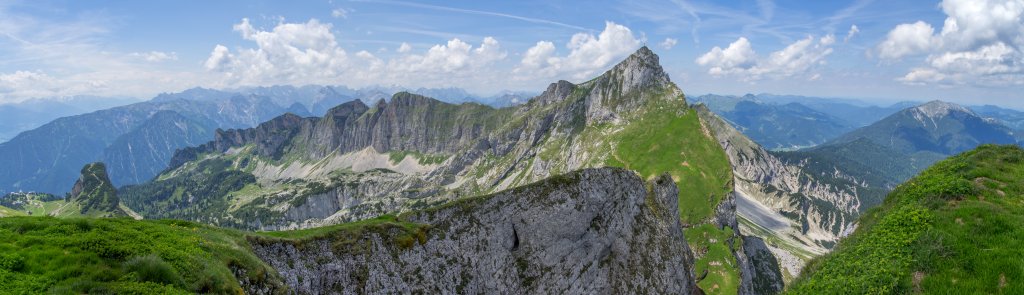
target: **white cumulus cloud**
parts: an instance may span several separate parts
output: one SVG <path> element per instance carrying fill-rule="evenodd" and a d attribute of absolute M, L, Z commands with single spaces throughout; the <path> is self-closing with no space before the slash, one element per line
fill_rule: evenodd
<path fill-rule="evenodd" d="M 209 71 L 222 74 L 222 80 L 218 86 L 272 85 L 281 84 L 301 85 L 310 84 L 344 85 L 356 87 L 374 85 L 404 85 L 430 87 L 445 87 L 458 86 L 474 88 L 473 84 L 493 87 L 491 80 L 501 76 L 490 66 L 508 56 L 496 38 L 486 36 L 478 46 L 456 38 L 431 47 L 422 53 L 413 52 L 412 46 L 404 42 L 400 45 L 395 56 L 388 58 L 379 57 L 365 50 L 350 54 L 344 50 L 332 31 L 332 25 L 312 19 L 304 23 L 279 23 L 269 31 L 255 28 L 247 18 L 233 28 L 245 39 L 253 42 L 254 47 L 230 49 L 222 45 L 215 46 L 203 66 Z"/>
<path fill-rule="evenodd" d="M 669 50 L 675 46 L 678 42 L 678 40 L 673 38 L 666 38 L 664 41 L 659 44 L 663 49 L 668 50 Z"/>
<path fill-rule="evenodd" d="M 717 46 L 695 60 L 698 65 L 708 68 L 708 73 L 714 76 L 736 76 L 745 81 L 753 81 L 768 78 L 781 78 L 807 74 L 815 67 L 825 63 L 825 58 L 833 52 L 832 46 L 835 42 L 835 38 L 832 34 L 819 38 L 811 36 L 797 41 L 778 51 L 773 52 L 764 58 L 759 57 L 752 47 L 748 39 L 741 37 L 724 49 Z"/>
<path fill-rule="evenodd" d="M 224 73 L 228 84 L 253 85 L 269 85 L 279 83 L 296 83 L 303 84 L 316 83 L 331 84 L 344 71 L 348 57 L 345 51 L 339 46 L 330 30 L 333 25 L 312 19 L 305 23 L 280 23 L 270 31 L 264 31 L 254 28 L 246 18 L 241 23 L 234 25 L 234 31 L 239 32 L 244 39 L 255 42 L 256 48 L 240 48 L 233 53 L 224 46 L 218 44 L 204 64 L 206 69 Z"/>
<path fill-rule="evenodd" d="M 514 70 L 519 79 L 546 79 L 567 76 L 573 79 L 583 79 L 594 76 L 596 72 L 626 57 L 642 45 L 644 40 L 635 36 L 629 28 L 612 22 L 607 22 L 604 30 L 596 36 L 588 33 L 578 33 L 573 36 L 566 46 L 570 53 L 565 56 L 556 56 L 554 43 L 547 41 L 538 42 L 535 46 L 528 49 L 520 63 Z"/>
<path fill-rule="evenodd" d="M 391 60 L 388 65 L 389 72 L 395 77 L 404 77 L 410 75 L 427 74 L 432 73 L 437 74 L 470 73 L 470 70 L 483 68 L 489 66 L 494 62 L 505 58 L 508 54 L 501 49 L 497 40 L 492 37 L 486 37 L 478 48 L 457 38 L 450 40 L 446 44 L 433 46 L 424 54 L 410 54 Z"/>
<path fill-rule="evenodd" d="M 406 53 L 412 50 L 411 45 L 410 45 L 407 43 L 403 42 L 403 44 L 402 42 L 397 50 L 397 52 L 402 53 Z"/>
<path fill-rule="evenodd" d="M 923 65 L 914 68 L 898 80 L 905 83 L 918 85 L 931 84 L 995 86 L 1024 85 L 1024 0 L 944 0 L 940 6 L 947 16 L 940 31 L 936 32 L 931 25 L 921 21 L 910 24 L 901 24 L 895 27 L 878 47 L 879 57 L 886 59 L 895 59 L 917 54 L 924 55 Z"/>
<path fill-rule="evenodd" d="M 17 71 L 7 74 L 0 74 L 0 97 L 20 97 L 24 98 L 31 97 L 36 97 L 52 95 L 61 92 L 56 79 L 44 73 L 36 71 Z"/>
<path fill-rule="evenodd" d="M 757 56 L 751 46 L 749 40 L 744 37 L 741 37 L 724 49 L 716 46 L 708 52 L 696 59 L 697 64 L 705 67 L 709 67 L 709 73 L 713 75 L 719 75 L 744 72 L 748 71 L 756 65 Z"/>
<path fill-rule="evenodd" d="M 884 41 L 878 45 L 879 57 L 886 59 L 897 59 L 909 55 L 922 53 L 927 51 L 936 45 L 937 40 L 933 38 L 934 28 L 930 25 L 921 21 L 910 24 L 900 24 L 890 31 Z"/>

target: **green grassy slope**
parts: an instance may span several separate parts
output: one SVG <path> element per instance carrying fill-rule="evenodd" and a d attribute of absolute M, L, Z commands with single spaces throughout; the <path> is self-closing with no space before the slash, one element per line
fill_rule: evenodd
<path fill-rule="evenodd" d="M 26 213 L 21 211 L 2 206 L 0 206 L 0 217 L 18 216 L 22 216 L 26 215 Z"/>
<path fill-rule="evenodd" d="M 861 218 L 861 226 L 855 233 L 839 244 L 834 252 L 811 262 L 789 292 L 797 294 L 859 293 L 872 294 L 913 293 L 966 294 L 976 293 L 999 294 L 1018 294 L 1024 291 L 1024 232 L 1024 151 L 1018 146 L 985 145 L 940 162 L 893 190 L 881 206 L 871 210 Z"/>
<path fill-rule="evenodd" d="M 644 118 L 626 126 L 624 130 L 616 134 L 612 141 L 619 143 L 606 164 L 637 171 L 644 179 L 651 179 L 663 173 L 669 173 L 680 188 L 680 196 L 679 207 L 681 219 L 688 224 L 700 223 L 714 214 L 714 209 L 725 195 L 732 191 L 732 174 L 729 161 L 725 153 L 701 124 L 694 109 L 686 109 L 683 115 L 675 115 L 668 105 L 664 108 L 652 107 L 653 113 L 645 114 Z"/>
<path fill-rule="evenodd" d="M 695 274 L 699 276 L 706 272 L 706 276 L 697 283 L 700 288 L 710 294 L 737 294 L 740 282 L 738 264 L 731 251 L 738 246 L 728 243 L 734 232 L 729 228 L 720 229 L 707 222 L 715 214 L 714 210 L 726 195 L 732 191 L 732 170 L 726 154 L 702 124 L 694 109 L 686 108 L 680 113 L 676 112 L 682 107 L 671 101 L 653 101 L 641 119 L 636 120 L 614 135 L 611 141 L 618 143 L 605 164 L 634 170 L 647 180 L 665 173 L 670 174 L 679 188 L 679 210 L 682 223 L 693 226 L 685 230 L 687 240 L 696 255 Z"/>
<path fill-rule="evenodd" d="M 2 216 L 20 216 L 24 215 L 35 216 L 45 216 L 52 212 L 66 203 L 65 199 L 61 196 L 55 196 L 50 194 L 40 193 L 10 193 L 0 197 L 0 209 Z"/>
<path fill-rule="evenodd" d="M 153 294 L 224 293 L 241 294 L 242 290 L 230 268 L 244 269 L 250 281 L 261 281 L 280 284 L 275 272 L 253 255 L 242 233 L 234 230 L 220 229 L 184 221 L 137 221 L 125 218 L 117 219 L 96 219 L 37 217 L 8 217 L 0 220 L 0 293 L 23 294 L 40 294 L 44 293 L 73 294 L 97 293 L 106 294 Z"/>

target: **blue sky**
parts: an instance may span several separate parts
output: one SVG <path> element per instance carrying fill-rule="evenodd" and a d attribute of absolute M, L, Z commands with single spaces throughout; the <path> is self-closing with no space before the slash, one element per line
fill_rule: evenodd
<path fill-rule="evenodd" d="M 672 79 L 688 94 L 722 94 L 769 93 L 858 98 L 882 101 L 939 99 L 970 104 L 987 103 L 1024 108 L 1024 0 L 860 1 L 432 1 L 152 1 L 13 1 L 0 2 L 0 102 L 83 94 L 148 98 L 160 92 L 178 91 L 197 86 L 223 88 L 258 85 L 321 84 L 353 86 L 396 85 L 411 87 L 460 87 L 484 96 L 503 90 L 541 91 L 550 82 L 561 79 L 578 82 L 597 75 L 645 43 L 659 54 Z"/>

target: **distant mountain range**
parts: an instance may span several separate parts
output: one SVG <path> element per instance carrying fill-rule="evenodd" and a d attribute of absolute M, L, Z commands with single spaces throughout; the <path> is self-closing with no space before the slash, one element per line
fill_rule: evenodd
<path fill-rule="evenodd" d="M 24 132 L 7 142 L 0 144 L 0 162 L 5 163 L 6 169 L 0 170 L 0 191 L 33 191 L 63 194 L 75 180 L 81 167 L 88 163 L 99 161 L 111 163 L 110 175 L 116 186 L 148 179 L 163 167 L 147 167 L 144 163 L 157 162 L 166 163 L 174 150 L 197 143 L 198 137 L 208 140 L 216 128 L 234 128 L 250 126 L 284 113 L 285 109 L 274 104 L 265 97 L 240 95 L 214 100 L 196 100 L 183 93 L 172 99 L 165 96 L 160 100 L 138 103 L 55 120 L 38 128 Z M 135 138 L 136 135 L 148 135 L 143 139 Z"/>
<path fill-rule="evenodd" d="M 822 174 L 829 174 L 838 169 L 852 172 L 855 177 L 892 188 L 940 160 L 971 149 L 983 144 L 1018 144 L 1017 134 L 1011 129 L 1001 124 L 998 120 L 982 117 L 968 108 L 947 102 L 934 101 L 902 110 L 875 123 L 850 132 L 819 146 L 792 152 L 777 153 L 789 163 L 799 163 L 813 167 Z M 863 200 L 867 208 L 879 203 L 881 199 Z"/>
<path fill-rule="evenodd" d="M 918 105 L 921 102 L 907 101 L 897 102 L 887 106 L 881 106 L 854 99 L 797 96 L 793 95 L 760 94 L 755 96 L 763 102 L 775 104 L 782 104 L 797 103 L 807 107 L 843 120 L 847 125 L 857 128 L 865 126 L 873 123 L 900 110 Z"/>
<path fill-rule="evenodd" d="M 877 122 L 895 113 L 922 104 L 918 102 L 905 101 L 883 107 L 853 99 L 828 98 L 766 94 L 735 96 L 726 96 L 709 94 L 695 97 L 692 103 L 703 103 L 712 111 L 759 144 L 771 150 L 793 150 L 815 146 L 833 140 L 846 133 Z M 1024 112 L 989 105 L 965 107 L 974 112 L 975 116 L 992 119 L 1014 130 L 1024 130 Z M 1018 132 L 1014 132 L 1019 140 L 1024 139 Z"/>
<path fill-rule="evenodd" d="M 767 103 L 752 95 L 740 97 L 730 96 L 705 95 L 695 98 L 694 103 L 703 103 L 741 132 L 768 149 L 792 149 L 817 145 L 853 129 L 853 125 L 839 118 L 794 102 L 783 104 Z"/>
<path fill-rule="evenodd" d="M 147 181 L 165 168 L 175 150 L 200 144 L 214 138 L 215 130 L 250 127 L 285 113 L 291 113 L 302 117 L 321 116 L 335 106 L 358 98 L 368 102 L 388 99 L 398 87 L 375 87 L 356 90 L 343 87 L 309 85 L 300 87 L 285 86 L 255 87 L 226 90 L 195 88 L 178 93 L 166 93 L 156 96 L 152 100 L 59 119 L 17 135 L 8 142 L 0 143 L 0 160 L 8 164 L 8 169 L 0 172 L 0 191 L 33 191 L 62 194 L 74 180 L 78 167 L 94 161 L 102 161 L 108 165 L 113 183 L 119 186 Z M 34 113 L 23 110 L 30 109 L 46 112 L 47 107 L 74 113 L 70 107 L 91 102 L 98 106 L 124 104 L 126 100 L 92 97 L 82 97 L 63 103 L 49 100 L 15 105 L 0 106 L 0 112 L 10 112 L 15 115 L 0 118 L 0 122 L 21 122 L 22 114 L 29 118 Z M 451 102 L 484 102 L 494 105 L 510 105 L 525 102 L 527 93 L 507 92 L 491 97 L 476 97 L 459 88 L 440 89 L 420 88 L 413 91 L 438 95 Z M 31 118 L 38 121 L 39 116 Z"/>
<path fill-rule="evenodd" d="M 929 152 L 946 155 L 956 154 L 976 147 L 985 143 L 1008 144 L 1016 143 L 1015 133 L 997 120 L 984 118 L 967 108 L 959 105 L 940 101 L 934 101 L 900 111 L 873 124 L 848 133 L 832 141 L 831 144 L 842 144 L 864 138 L 872 142 L 903 153 Z"/>
<path fill-rule="evenodd" d="M 140 101 L 134 98 L 85 96 L 72 96 L 74 97 L 62 98 L 34 99 L 15 103 L 0 104 L 0 143 L 5 142 L 22 132 L 33 129 L 60 117 L 71 116 L 127 104 Z"/>
<path fill-rule="evenodd" d="M 979 115 L 983 117 L 995 119 L 1004 125 L 1018 131 L 1024 131 L 1024 112 L 1010 109 L 1002 108 L 991 105 L 984 105 L 982 106 L 969 106 L 969 108 Z M 1017 132 L 1020 133 L 1024 133 L 1024 132 Z"/>

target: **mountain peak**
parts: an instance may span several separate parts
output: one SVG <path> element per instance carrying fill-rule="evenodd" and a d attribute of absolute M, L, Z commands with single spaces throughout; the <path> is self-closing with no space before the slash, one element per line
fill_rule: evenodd
<path fill-rule="evenodd" d="M 120 208 L 120 201 L 107 173 L 106 166 L 101 162 L 86 164 L 82 169 L 80 178 L 75 184 L 67 201 L 71 203 L 77 204 L 80 211 L 76 213 L 72 212 L 58 213 L 58 215 L 63 215 L 67 214 L 74 215 L 83 215 L 105 217 L 110 217 L 127 216 L 128 214 Z"/>
<path fill-rule="evenodd" d="M 625 82 L 629 82 L 639 84 L 635 86 L 645 86 L 651 82 L 666 82 L 669 80 L 660 64 L 659 56 L 647 47 L 643 46 L 611 69 L 604 75 L 615 74 L 621 74 L 627 78 Z M 623 92 L 629 92 L 625 88 Z"/>
<path fill-rule="evenodd" d="M 598 85 L 611 86 L 615 86 L 607 90 L 615 90 L 622 95 L 626 95 L 634 91 L 652 88 L 658 88 L 670 83 L 668 76 L 660 64 L 658 56 L 652 51 L 648 47 L 644 46 L 639 49 L 609 70 L 594 80 Z"/>
<path fill-rule="evenodd" d="M 930 118 L 937 118 L 945 116 L 955 112 L 961 113 L 974 114 L 974 113 L 965 107 L 956 104 L 938 100 L 934 100 L 913 108 L 915 110 Z"/>
<path fill-rule="evenodd" d="M 647 46 L 643 46 L 633 53 L 630 57 L 634 57 L 650 61 L 655 64 L 658 64 L 658 56 L 651 50 Z"/>

